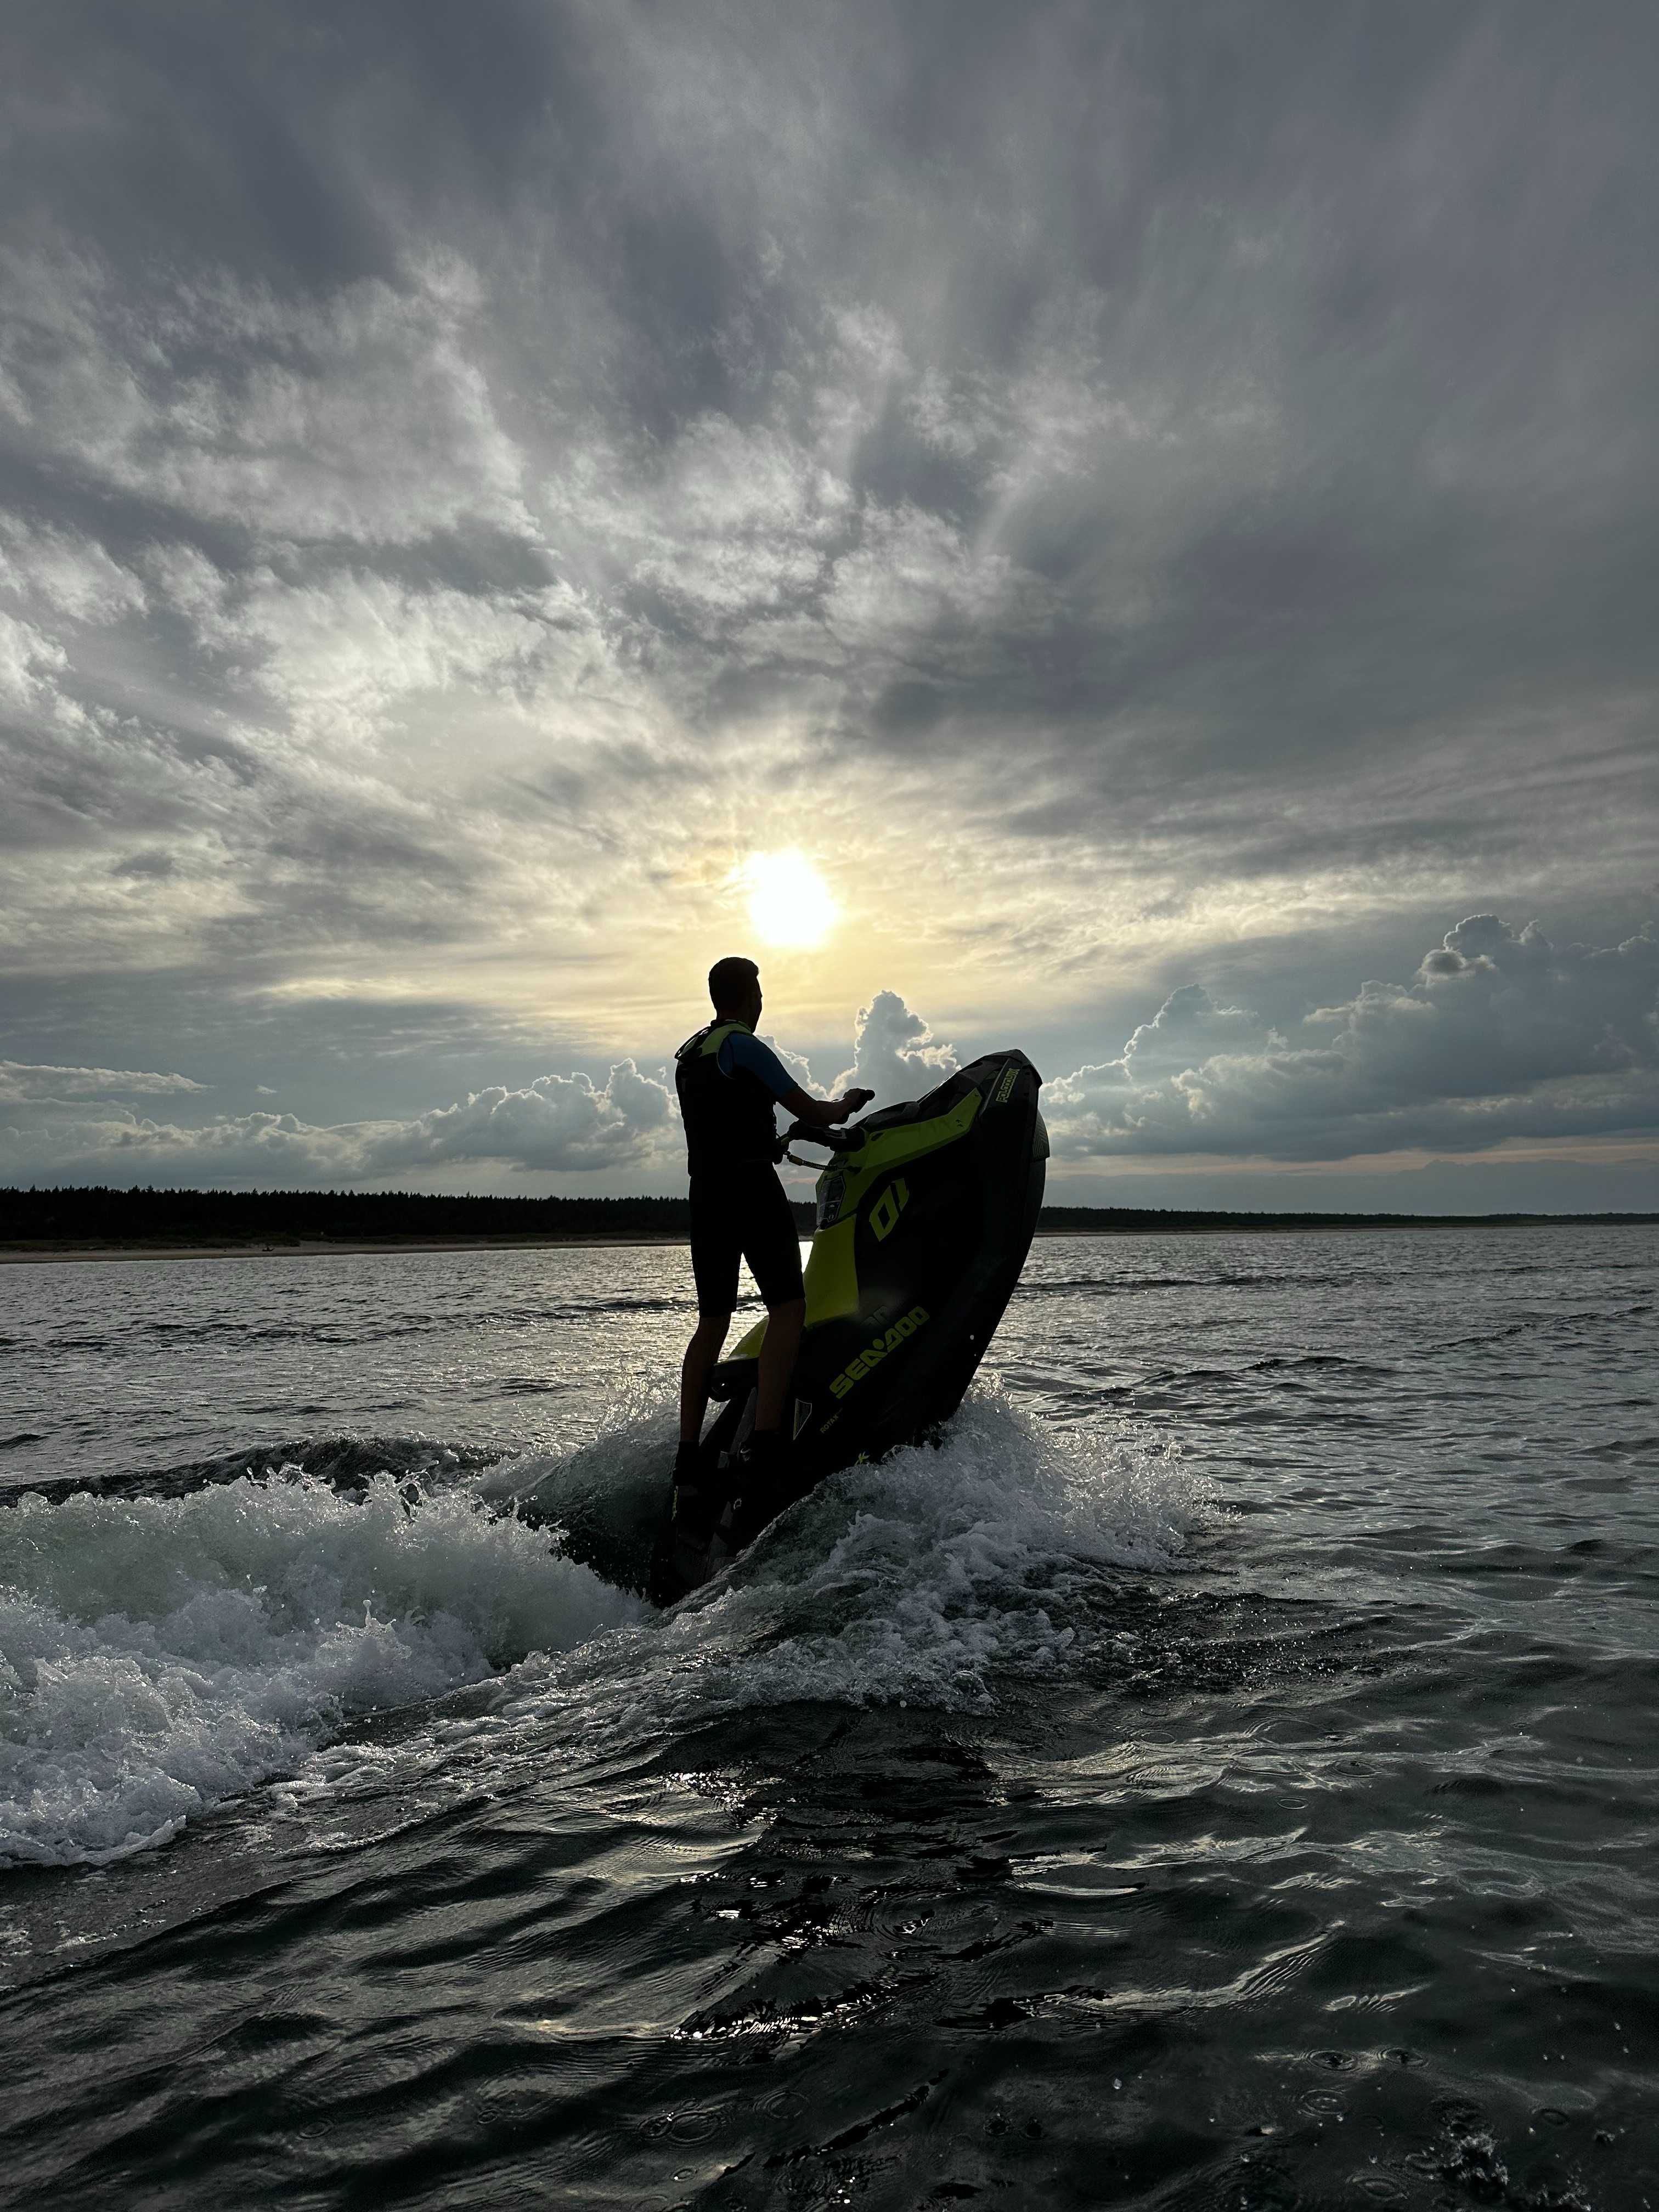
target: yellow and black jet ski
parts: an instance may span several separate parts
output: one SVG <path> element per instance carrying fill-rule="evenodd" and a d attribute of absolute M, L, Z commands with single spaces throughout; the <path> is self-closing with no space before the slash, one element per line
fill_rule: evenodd
<path fill-rule="evenodd" d="M 833 1155 L 817 1181 L 817 1224 L 805 1275 L 806 1310 L 780 1480 L 764 1500 L 740 1496 L 738 1455 L 753 1425 L 763 1319 L 715 1368 L 710 1389 L 714 1417 L 702 1438 L 696 1485 L 704 1511 L 677 1521 L 672 1489 L 653 1559 L 648 1589 L 656 1603 L 668 1605 L 715 1572 L 770 1519 L 834 1471 L 923 1438 L 957 1407 L 1024 1267 L 1042 1197 L 1048 1141 L 1037 1103 L 1041 1076 L 1023 1053 L 1007 1050 L 976 1060 L 919 1100 L 878 1111 L 844 1130 L 793 1128 L 783 1142 L 826 1146 Z"/>

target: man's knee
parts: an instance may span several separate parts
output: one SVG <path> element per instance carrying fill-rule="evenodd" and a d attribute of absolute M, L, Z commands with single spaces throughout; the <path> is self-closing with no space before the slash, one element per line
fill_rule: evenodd
<path fill-rule="evenodd" d="M 712 1337 L 722 1342 L 730 1326 L 732 1318 L 731 1309 L 722 1311 L 699 1310 L 694 1340 L 701 1340 Z"/>
<path fill-rule="evenodd" d="M 805 1305 L 804 1291 L 786 1300 L 769 1304 L 767 1310 L 769 1317 L 776 1319 L 781 1324 L 797 1319 L 804 1320 Z"/>

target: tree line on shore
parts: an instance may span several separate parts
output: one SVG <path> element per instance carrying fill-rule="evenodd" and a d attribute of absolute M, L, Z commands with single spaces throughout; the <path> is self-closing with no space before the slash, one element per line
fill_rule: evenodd
<path fill-rule="evenodd" d="M 689 1235 L 690 1202 L 683 1198 L 532 1198 L 316 1190 L 227 1191 L 90 1188 L 0 1192 L 0 1242 L 184 1243 L 376 1242 L 385 1240 L 490 1237 L 675 1237 Z M 812 1209 L 808 1204 L 795 1210 L 810 1227 Z"/>
<path fill-rule="evenodd" d="M 678 1197 L 513 1197 L 333 1191 L 241 1191 L 158 1189 L 137 1186 L 125 1190 L 99 1187 L 0 1191 L 0 1244 L 173 1245 L 337 1243 L 345 1244 L 452 1238 L 684 1239 L 690 1232 L 690 1202 Z M 1659 1222 L 1655 1214 L 1434 1216 L 1302 1212 L 1260 1212 L 1054 1206 L 1043 1208 L 1039 1226 L 1048 1231 L 1147 1232 L 1170 1230 L 1500 1225 L 1570 1218 L 1616 1224 Z M 803 1235 L 813 1225 L 811 1201 L 791 1202 Z"/>

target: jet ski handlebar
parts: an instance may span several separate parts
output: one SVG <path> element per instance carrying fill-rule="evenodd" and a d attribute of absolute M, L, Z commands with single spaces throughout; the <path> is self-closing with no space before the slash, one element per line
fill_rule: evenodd
<path fill-rule="evenodd" d="M 854 1127 L 840 1128 L 796 1122 L 778 1139 L 775 1156 L 780 1160 L 788 1157 L 790 1146 L 797 1143 L 806 1143 L 821 1146 L 835 1153 L 857 1148 L 864 1140 L 863 1130 Z"/>

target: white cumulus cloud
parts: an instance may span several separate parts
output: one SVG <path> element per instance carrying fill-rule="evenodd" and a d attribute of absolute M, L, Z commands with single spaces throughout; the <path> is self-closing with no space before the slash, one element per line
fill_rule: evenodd
<path fill-rule="evenodd" d="M 926 1020 L 909 1008 L 900 994 L 886 989 L 877 992 L 869 1003 L 860 1010 L 855 1024 L 854 1064 L 836 1079 L 834 1089 L 837 1094 L 854 1085 L 871 1089 L 879 1107 L 901 1103 L 921 1096 L 954 1072 L 958 1063 L 951 1048 L 936 1042 Z"/>
<path fill-rule="evenodd" d="M 460 1103 L 381 1131 L 367 1146 L 364 1172 L 380 1175 L 409 1167 L 431 1166 L 467 1160 L 500 1160 L 525 1170 L 565 1170 L 604 1168 L 641 1159 L 666 1132 L 672 1118 L 670 1097 L 664 1085 L 640 1073 L 630 1059 L 613 1066 L 605 1088 L 597 1089 L 585 1075 L 543 1077 L 520 1091 L 495 1086 L 479 1091 Z"/>
<path fill-rule="evenodd" d="M 1311 1011 L 1291 1042 L 1246 1007 L 1218 1006 L 1200 986 L 1184 987 L 1132 1036 L 1119 1056 L 1051 1082 L 1043 1097 L 1056 1152 L 1078 1156 L 1213 1152 L 1316 1160 L 1422 1146 L 1475 1151 L 1511 1137 L 1588 1134 L 1659 1126 L 1659 943 L 1646 930 L 1613 947 L 1555 946 L 1534 924 L 1517 932 L 1494 915 L 1474 915 L 1451 930 L 1407 982 L 1367 981 L 1351 1000 Z"/>
<path fill-rule="evenodd" d="M 308 1124 L 293 1115 L 259 1111 L 193 1127 L 162 1122 L 123 1109 L 61 1118 L 47 1127 L 0 1127 L 0 1182 L 113 1182 L 179 1187 L 250 1183 L 277 1187 L 345 1183 L 461 1163 L 500 1163 L 524 1171 L 562 1172 L 652 1166 L 673 1150 L 673 1108 L 668 1090 L 628 1060 L 613 1066 L 603 1087 L 582 1074 L 544 1076 L 524 1088 L 488 1087 L 456 1103 L 406 1120 L 377 1120 L 328 1126 Z"/>

